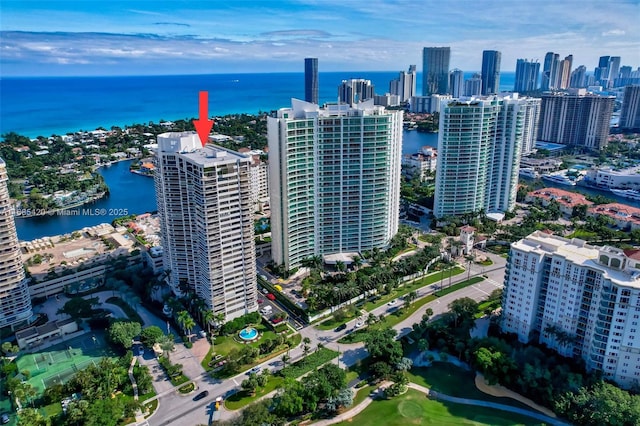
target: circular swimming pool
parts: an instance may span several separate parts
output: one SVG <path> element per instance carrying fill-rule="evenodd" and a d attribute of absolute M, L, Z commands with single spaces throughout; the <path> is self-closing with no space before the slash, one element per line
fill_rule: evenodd
<path fill-rule="evenodd" d="M 248 327 L 243 329 L 239 332 L 239 336 L 242 340 L 247 341 L 251 341 L 255 340 L 258 336 L 258 332 L 255 328 L 251 327 Z"/>

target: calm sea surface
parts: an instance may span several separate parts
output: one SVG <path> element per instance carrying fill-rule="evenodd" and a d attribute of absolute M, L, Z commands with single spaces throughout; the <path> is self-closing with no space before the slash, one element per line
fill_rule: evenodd
<path fill-rule="evenodd" d="M 269 74 L 228 74 L 177 76 L 11 78 L 0 78 L 0 134 L 12 131 L 31 137 L 59 134 L 81 130 L 93 130 L 98 127 L 121 126 L 152 121 L 183 119 L 198 116 L 198 91 L 209 91 L 209 115 L 221 115 L 229 113 L 256 113 L 290 106 L 290 98 L 304 98 L 304 73 L 273 73 Z M 344 78 L 364 78 L 372 80 L 378 94 L 388 92 L 390 80 L 397 77 L 398 72 L 377 72 L 356 71 L 319 73 L 319 95 L 321 103 L 335 101 L 337 97 L 337 87 Z M 503 72 L 501 76 L 501 90 L 512 90 L 515 77 L 514 73 Z M 417 76 L 417 93 L 421 93 L 421 74 Z"/>
<path fill-rule="evenodd" d="M 221 115 L 229 113 L 255 113 L 289 106 L 291 97 L 304 97 L 304 73 L 276 73 L 272 74 L 231 74 L 179 76 L 91 77 L 39 78 L 0 78 L 0 134 L 12 131 L 31 137 L 94 129 L 101 126 L 107 127 L 194 117 L 198 112 L 198 91 L 209 90 L 209 115 Z M 62 215 L 16 220 L 19 239 L 26 240 L 67 233 L 104 222 L 110 222 L 124 211 L 130 214 L 138 214 L 156 210 L 153 179 L 129 173 L 129 161 L 118 163 L 100 170 L 111 191 L 111 195 L 90 205 L 80 207 L 78 215 Z M 331 102 L 337 98 L 337 87 L 341 80 L 351 78 L 366 78 L 372 80 L 378 94 L 387 92 L 389 81 L 397 76 L 398 72 L 359 72 L 320 73 L 320 102 Z M 403 154 L 416 152 L 423 146 L 437 146 L 437 134 L 420 133 L 416 131 L 404 131 Z M 515 73 L 503 72 L 501 76 L 501 90 L 508 91 L 513 89 Z M 640 206 L 640 203 L 620 198 L 601 191 L 579 188 L 582 192 L 605 195 L 623 203 Z M 421 94 L 421 74 L 417 79 L 417 92 Z M 83 208 L 95 212 L 106 211 L 106 214 L 88 214 Z M 471 73 L 465 73 L 465 78 L 471 77 Z"/>

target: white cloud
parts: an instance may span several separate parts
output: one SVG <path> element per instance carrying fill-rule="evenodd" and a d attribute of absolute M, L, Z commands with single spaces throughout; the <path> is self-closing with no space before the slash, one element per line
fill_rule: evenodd
<path fill-rule="evenodd" d="M 615 36 L 621 36 L 626 34 L 627 33 L 623 30 L 619 29 L 614 29 L 602 33 L 601 35 L 604 37 Z"/>

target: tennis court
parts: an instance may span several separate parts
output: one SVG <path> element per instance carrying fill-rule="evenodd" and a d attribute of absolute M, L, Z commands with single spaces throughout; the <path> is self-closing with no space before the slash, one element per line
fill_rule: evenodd
<path fill-rule="evenodd" d="M 18 371 L 28 370 L 30 374 L 29 383 L 41 393 L 48 387 L 60 383 L 66 383 L 76 372 L 85 368 L 92 363 L 97 364 L 102 357 L 113 357 L 118 356 L 107 344 L 103 333 L 96 332 L 83 335 L 43 350 L 37 353 L 27 354 L 19 357 L 17 361 Z"/>

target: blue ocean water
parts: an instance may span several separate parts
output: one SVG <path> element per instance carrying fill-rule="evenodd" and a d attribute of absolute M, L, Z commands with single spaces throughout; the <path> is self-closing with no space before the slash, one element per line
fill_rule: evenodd
<path fill-rule="evenodd" d="M 224 74 L 168 76 L 94 77 L 50 77 L 0 78 L 0 135 L 11 131 L 31 137 L 59 134 L 81 130 L 93 130 L 98 127 L 121 126 L 152 121 L 183 119 L 198 116 L 198 91 L 209 91 L 209 115 L 221 115 L 229 113 L 268 111 L 289 106 L 291 97 L 304 98 L 304 73 L 272 73 L 267 74 Z M 376 93 L 387 93 L 390 80 L 397 77 L 397 72 L 354 71 L 350 72 L 320 72 L 319 77 L 320 103 L 336 101 L 337 97 L 337 87 L 344 78 L 369 78 L 376 87 Z M 500 90 L 512 90 L 515 77 L 514 73 L 502 72 Z M 421 73 L 417 79 L 417 94 L 421 93 Z M 465 78 L 470 77 L 474 72 L 465 73 Z"/>
<path fill-rule="evenodd" d="M 281 73 L 276 74 L 231 74 L 180 76 L 7 78 L 0 79 L 0 134 L 12 131 L 31 137 L 94 129 L 100 127 L 122 126 L 137 123 L 194 117 L 198 114 L 198 91 L 209 90 L 209 115 L 233 113 L 266 111 L 289 106 L 291 97 L 304 97 L 304 73 Z M 128 172 L 128 162 L 122 162 L 100 170 L 111 190 L 110 196 L 86 207 L 92 209 L 119 210 L 137 214 L 155 210 L 156 204 L 152 179 Z M 67 233 L 89 226 L 112 221 L 116 216 L 83 214 L 75 216 L 58 216 L 16 219 L 19 240 L 27 240 Z M 320 73 L 320 102 L 331 102 L 337 98 L 337 87 L 343 78 L 371 78 L 377 93 L 387 92 L 389 81 L 397 76 L 397 72 L 337 72 L 333 73 Z M 404 131 L 403 153 L 417 152 L 423 145 L 437 146 L 437 134 Z M 501 82 L 501 90 L 509 90 L 513 85 L 513 76 L 505 72 Z M 421 93 L 421 76 L 418 75 L 417 93 Z"/>

